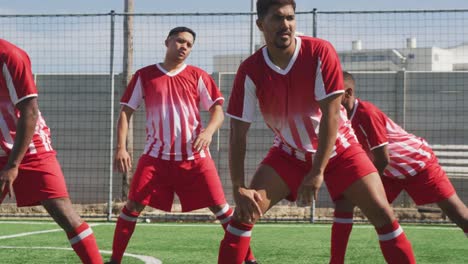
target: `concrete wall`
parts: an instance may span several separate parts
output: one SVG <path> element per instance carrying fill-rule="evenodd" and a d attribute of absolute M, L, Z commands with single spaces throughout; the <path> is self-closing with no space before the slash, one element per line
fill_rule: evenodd
<path fill-rule="evenodd" d="M 114 128 L 110 126 L 110 80 L 108 75 L 36 75 L 39 91 L 39 100 L 40 108 L 52 132 L 52 140 L 65 174 L 70 193 L 74 202 L 85 203 L 106 202 L 108 197 L 111 153 L 110 136 L 115 129 L 119 108 L 118 102 L 121 96 L 120 77 L 116 75 L 115 88 Z M 357 83 L 358 94 L 362 99 L 372 101 L 398 123 L 405 126 L 407 130 L 425 138 L 432 144 L 468 144 L 468 83 L 468 72 L 446 72 L 442 73 L 432 72 L 354 72 Z M 248 181 L 272 144 L 273 134 L 265 125 L 259 112 L 256 120 L 250 127 L 246 164 L 246 176 Z M 228 169 L 228 148 L 229 118 L 227 118 L 222 128 L 213 141 L 211 151 L 219 170 L 228 200 L 232 198 Z M 134 114 L 134 166 L 145 144 L 145 116 L 143 107 Z M 213 74 L 213 78 L 218 82 L 226 100 L 226 108 L 235 73 Z M 113 197 L 117 200 L 121 199 L 121 175 L 113 172 Z M 454 182 L 464 202 L 468 202 L 467 178 Z M 319 207 L 332 205 L 325 188 L 320 193 Z M 208 114 L 203 114 L 206 123 Z"/>

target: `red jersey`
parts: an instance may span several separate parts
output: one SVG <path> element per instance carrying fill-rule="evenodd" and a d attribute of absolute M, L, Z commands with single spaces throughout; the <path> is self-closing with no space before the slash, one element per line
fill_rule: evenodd
<path fill-rule="evenodd" d="M 273 64 L 268 55 L 267 47 L 262 48 L 242 63 L 237 72 L 227 112 L 230 117 L 247 122 L 253 122 L 257 101 L 261 112 L 266 123 L 275 134 L 275 145 L 300 158 L 300 153 L 305 155 L 315 153 L 317 149 L 319 128 L 322 115 L 318 102 L 332 95 L 344 93 L 342 73 L 338 56 L 330 43 L 320 39 L 302 36 L 296 38 L 296 49 L 288 65 L 284 70 Z M 341 106 L 341 112 L 336 143 L 333 149 L 332 157 L 341 152 L 357 141 L 347 117 L 345 108 Z"/>
<path fill-rule="evenodd" d="M 4 40 L 0 39 L 0 66 L 2 73 L 0 77 L 0 156 L 8 156 L 12 149 L 16 133 L 16 126 L 20 113 L 14 106 L 25 99 L 38 96 L 37 89 L 33 77 L 31 69 L 31 63 L 27 53 L 14 45 Z M 32 155 L 36 155 L 47 152 L 53 152 L 50 137 L 50 131 L 40 113 L 38 118 L 33 137 L 25 156 Z"/>
<path fill-rule="evenodd" d="M 426 166 L 433 156 L 433 152 L 424 139 L 416 136 L 407 132 L 394 122 L 372 103 L 356 99 L 351 118 L 352 125 L 359 140 L 368 154 L 372 158 L 372 150 L 387 145 L 390 158 L 390 162 L 384 171 L 384 176 L 402 178 L 416 175 L 420 171 Z"/>
<path fill-rule="evenodd" d="M 144 153 L 153 157 L 169 160 L 192 160 L 196 158 L 209 156 L 208 150 L 196 151 L 193 147 L 193 142 L 203 129 L 200 116 L 199 105 L 205 110 L 209 110 L 215 103 L 223 104 L 224 99 L 214 81 L 205 71 L 193 66 L 185 65 L 176 72 L 170 73 L 157 64 L 144 67 L 136 72 L 121 99 L 122 104 L 136 110 L 144 100 L 146 111 L 146 125 L 147 139 Z"/>

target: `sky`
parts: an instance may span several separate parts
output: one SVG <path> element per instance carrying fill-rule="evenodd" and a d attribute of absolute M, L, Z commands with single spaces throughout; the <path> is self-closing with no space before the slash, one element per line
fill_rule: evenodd
<path fill-rule="evenodd" d="M 4 25 L 0 31 L 0 36 L 15 43 L 28 51 L 34 61 L 33 68 L 41 73 L 58 72 L 106 72 L 108 67 L 109 47 L 109 16 L 53 17 L 17 17 L 1 15 L 30 14 L 107 14 L 112 10 L 118 13 L 123 13 L 124 0 L 0 0 L 0 24 Z M 468 12 L 446 12 L 434 13 L 383 14 L 336 14 L 318 15 L 318 37 L 330 40 L 338 51 L 349 50 L 353 41 L 361 39 L 363 49 L 374 49 L 403 48 L 406 44 L 406 39 L 412 37 L 417 39 L 418 47 L 435 47 L 447 48 L 468 42 Z M 207 70 L 212 70 L 215 56 L 227 54 L 246 54 L 250 51 L 249 16 L 238 15 L 221 17 L 211 16 L 138 16 L 135 20 L 135 65 L 139 67 L 163 59 L 165 50 L 163 43 L 169 29 L 176 25 L 190 25 L 198 34 L 196 50 L 191 55 L 188 62 L 196 64 Z M 298 11 L 310 11 L 316 8 L 320 11 L 368 11 L 403 10 L 446 10 L 461 9 L 468 10 L 468 0 L 394 0 L 390 1 L 370 0 L 339 1 L 335 0 L 318 1 L 310 0 L 296 0 Z M 250 12 L 252 0 L 134 0 L 135 13 L 213 13 Z M 120 71 L 122 48 L 122 16 L 117 16 L 115 41 L 116 71 Z M 297 15 L 298 31 L 308 35 L 312 34 L 312 19 L 310 14 Z M 261 33 L 254 27 L 255 43 L 261 42 Z"/>
<path fill-rule="evenodd" d="M 309 11 L 316 7 L 319 11 L 327 11 L 372 10 L 383 10 L 432 9 L 468 9 L 468 0 L 394 0 L 390 1 L 374 0 L 353 0 L 355 1 L 335 0 L 318 1 L 310 0 L 296 0 L 297 6 L 297 11 Z M 123 12 L 124 0 L 77 0 L 73 1 L 69 0 L 0 0 L 0 14 L 39 14 L 62 13 L 106 13 L 112 10 L 119 12 Z M 150 0 L 134 0 L 135 13 L 161 13 L 184 12 L 246 12 L 250 11 L 251 5 L 251 0 L 174 0 L 170 1 Z"/>

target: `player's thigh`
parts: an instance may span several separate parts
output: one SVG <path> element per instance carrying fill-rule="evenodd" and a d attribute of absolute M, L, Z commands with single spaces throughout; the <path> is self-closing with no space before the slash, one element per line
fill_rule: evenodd
<path fill-rule="evenodd" d="M 389 204 L 388 203 L 380 177 L 377 173 L 371 173 L 355 182 L 345 190 L 344 197 L 360 208 L 369 220 L 374 226 L 379 227 L 389 224 L 394 220 L 394 216 Z"/>
<path fill-rule="evenodd" d="M 274 169 L 268 165 L 264 164 L 261 164 L 255 173 L 251 182 L 250 188 L 255 189 L 260 195 L 262 199 L 259 204 L 264 214 L 268 210 L 273 206 L 283 199 L 286 198 L 290 191 L 288 186 Z"/>
<path fill-rule="evenodd" d="M 466 206 L 456 193 L 447 199 L 440 201 L 437 203 L 438 205 L 447 216 L 458 225 L 463 227 L 464 228 L 468 228 L 468 209 Z"/>

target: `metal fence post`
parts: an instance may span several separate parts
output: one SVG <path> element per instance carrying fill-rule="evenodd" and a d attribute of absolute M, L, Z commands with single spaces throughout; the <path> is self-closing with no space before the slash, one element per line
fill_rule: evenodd
<path fill-rule="evenodd" d="M 110 14 L 111 18 L 110 51 L 110 88 L 111 94 L 110 101 L 111 99 L 110 106 L 110 126 L 109 157 L 110 155 L 109 162 L 109 184 L 108 205 L 107 220 L 111 222 L 112 216 L 112 202 L 113 198 L 112 194 L 113 190 L 113 145 L 114 117 L 114 95 L 115 89 L 114 66 L 114 56 L 115 34 L 115 11 L 111 10 Z"/>
<path fill-rule="evenodd" d="M 312 24 L 313 32 L 313 37 L 317 37 L 317 10 L 318 9 L 314 8 L 312 13 L 313 15 L 313 26 Z"/>

